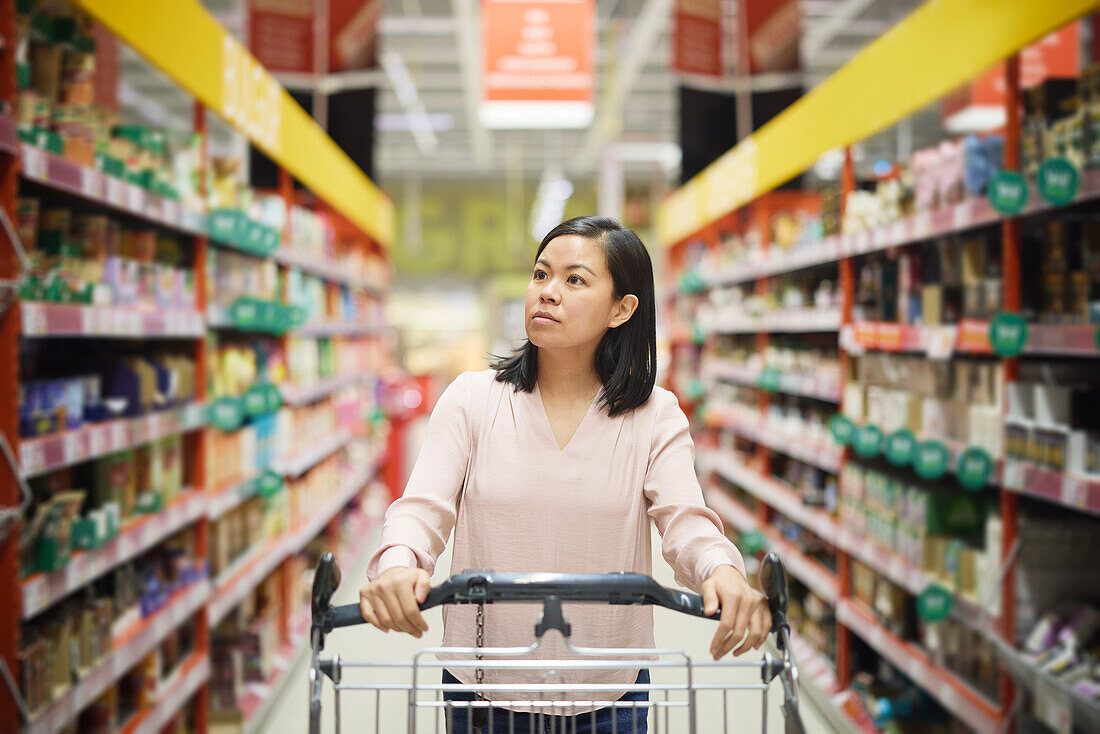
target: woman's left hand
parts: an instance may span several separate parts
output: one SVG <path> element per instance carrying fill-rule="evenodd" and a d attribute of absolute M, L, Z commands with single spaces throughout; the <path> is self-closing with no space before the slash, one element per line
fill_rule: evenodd
<path fill-rule="evenodd" d="M 722 565 L 703 584 L 702 588 L 705 614 L 711 615 L 721 608 L 720 624 L 709 649 L 714 659 L 719 660 L 740 643 L 733 655 L 738 656 L 752 649 L 758 649 L 765 640 L 773 625 L 767 599 L 763 593 L 753 588 L 739 571 L 731 565 Z"/>

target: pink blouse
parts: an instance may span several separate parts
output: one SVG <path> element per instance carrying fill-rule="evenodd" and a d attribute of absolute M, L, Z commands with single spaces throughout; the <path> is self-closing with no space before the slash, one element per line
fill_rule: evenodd
<path fill-rule="evenodd" d="M 651 575 L 651 517 L 661 534 L 663 555 L 675 571 L 676 581 L 697 592 L 719 565 L 730 564 L 744 574 L 744 562 L 737 548 L 725 537 L 719 516 L 705 506 L 694 466 L 694 449 L 686 418 L 672 393 L 656 386 L 646 404 L 613 419 L 594 402 L 564 449 L 559 449 L 537 387 L 529 394 L 495 380 L 495 370 L 462 373 L 444 392 L 431 415 L 422 446 L 403 496 L 387 510 L 379 547 L 370 560 L 366 575 L 373 579 L 390 567 L 419 567 L 431 574 L 453 527 L 455 532 L 452 571 L 480 568 L 503 572 L 602 573 L 623 571 Z M 652 608 L 567 602 L 564 607 L 575 647 L 653 648 Z M 541 604 L 486 604 L 485 609 L 485 647 L 531 645 Z M 472 647 L 475 643 L 476 605 L 450 605 L 444 608 L 444 646 Z M 562 671 L 566 683 L 633 683 L 639 671 Z M 539 672 L 485 670 L 485 683 L 537 683 Z M 548 631 L 536 656 L 545 659 L 571 659 L 559 633 Z M 464 684 L 474 684 L 474 669 L 458 667 L 451 671 Z M 487 694 L 495 700 L 515 699 L 519 694 Z"/>

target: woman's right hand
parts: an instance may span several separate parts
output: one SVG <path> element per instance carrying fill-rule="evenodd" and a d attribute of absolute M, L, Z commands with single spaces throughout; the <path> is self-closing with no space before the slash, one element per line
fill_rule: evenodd
<path fill-rule="evenodd" d="M 403 631 L 419 639 L 428 627 L 420 612 L 419 606 L 427 597 L 430 590 L 430 577 L 424 569 L 395 567 L 387 570 L 360 589 L 360 609 L 363 619 L 385 632 L 392 630 Z"/>

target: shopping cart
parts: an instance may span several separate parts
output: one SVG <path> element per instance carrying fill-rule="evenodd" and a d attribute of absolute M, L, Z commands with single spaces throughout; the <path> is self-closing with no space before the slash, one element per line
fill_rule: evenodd
<path fill-rule="evenodd" d="M 445 604 L 480 604 L 510 602 L 543 602 L 543 611 L 532 646 L 516 648 L 433 648 L 421 650 L 411 661 L 350 662 L 338 657 L 320 660 L 326 634 L 338 627 L 365 624 L 357 604 L 334 607 L 330 601 L 340 582 L 340 569 L 331 553 L 324 554 L 317 569 L 312 588 L 311 665 L 309 673 L 310 734 L 320 734 L 324 677 L 334 683 L 335 733 L 341 734 L 341 691 L 373 693 L 373 710 L 356 709 L 355 732 L 383 732 L 383 711 L 400 717 L 400 724 L 385 720 L 385 732 L 451 732 L 465 720 L 465 731 L 516 732 L 552 730 L 570 732 L 596 730 L 595 709 L 634 710 L 625 717 L 634 722 L 648 721 L 650 729 L 658 733 L 745 731 L 730 716 L 744 716 L 728 702 L 731 692 L 755 691 L 763 693 L 763 729 L 766 734 L 769 683 L 779 676 L 783 695 L 782 711 L 787 734 L 804 734 L 798 710 L 798 674 L 788 641 L 786 573 L 777 555 L 769 553 L 758 572 L 770 606 L 780 660 L 766 653 L 762 660 L 698 662 L 680 650 L 580 648 L 570 644 L 570 626 L 562 613 L 562 601 L 657 605 L 697 617 L 706 617 L 701 596 L 662 587 L 650 577 L 637 574 L 574 575 L 570 574 L 498 574 L 480 570 L 456 575 L 430 590 L 422 610 Z M 561 670 L 619 670 L 644 668 L 661 673 L 662 682 L 627 684 L 568 684 L 562 681 Z M 456 684 L 440 683 L 442 669 L 478 669 L 477 681 L 483 681 L 481 670 L 537 671 L 539 682 Z M 541 660 L 530 657 L 550 629 L 559 631 L 576 660 Z M 648 700 L 600 700 L 623 690 L 648 693 Z M 752 674 L 746 682 L 729 682 L 734 670 Z M 700 700 L 705 696 L 722 697 L 701 713 Z M 469 700 L 446 700 L 443 692 L 464 693 Z M 626 734 L 637 727 L 622 728 L 611 714 L 613 730 Z M 379 680 L 350 680 L 360 673 L 373 673 Z M 383 695 L 400 697 L 387 710 Z M 492 720 L 508 716 L 507 726 Z M 491 694 L 494 700 L 484 700 L 479 694 Z"/>

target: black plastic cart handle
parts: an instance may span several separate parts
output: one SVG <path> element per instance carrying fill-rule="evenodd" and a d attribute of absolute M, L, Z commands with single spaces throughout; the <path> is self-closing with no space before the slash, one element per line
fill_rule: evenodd
<path fill-rule="evenodd" d="M 451 577 L 431 590 L 419 609 L 424 610 L 446 604 L 543 601 L 555 597 L 563 601 L 600 602 L 616 605 L 656 605 L 693 616 L 718 619 L 721 612 L 710 615 L 704 613 L 702 596 L 663 587 L 649 576 L 630 573 L 595 574 L 499 573 L 488 571 L 469 571 Z M 313 630 L 322 636 L 335 628 L 365 623 L 357 603 L 334 607 L 329 603 L 340 582 L 340 571 L 333 554 L 327 553 L 322 557 L 315 575 L 312 594 Z M 769 552 L 761 566 L 760 581 L 772 612 L 773 632 L 786 627 L 787 589 L 786 573 L 777 555 Z"/>

